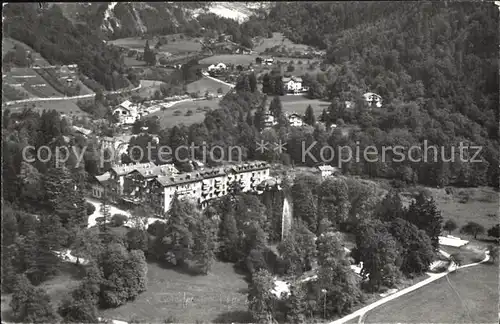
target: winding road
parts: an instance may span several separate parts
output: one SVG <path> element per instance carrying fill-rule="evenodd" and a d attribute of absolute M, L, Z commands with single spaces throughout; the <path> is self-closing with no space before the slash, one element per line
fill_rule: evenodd
<path fill-rule="evenodd" d="M 359 324 L 363 324 L 363 318 L 367 312 L 376 308 L 377 307 L 420 288 L 429 284 L 441 278 L 446 276 L 450 273 L 460 269 L 476 266 L 482 263 L 487 262 L 490 258 L 489 251 L 485 251 L 485 257 L 482 261 L 475 263 L 459 266 L 457 266 L 453 261 L 446 272 L 437 274 L 431 273 L 427 273 L 429 276 L 429 278 L 416 284 L 391 295 L 381 299 L 354 312 L 342 318 L 327 324 L 342 324 L 347 322 L 358 317 L 359 315 Z M 443 255 L 447 252 L 440 251 Z"/>

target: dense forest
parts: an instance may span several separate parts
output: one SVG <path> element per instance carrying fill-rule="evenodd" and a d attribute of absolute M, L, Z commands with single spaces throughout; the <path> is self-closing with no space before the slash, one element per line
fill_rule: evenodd
<path fill-rule="evenodd" d="M 28 45 L 38 52 L 52 64 L 78 64 L 80 72 L 101 84 L 108 90 L 113 90 L 129 86 L 131 82 L 126 78 L 133 80 L 132 72 L 127 69 L 123 62 L 122 54 L 119 49 L 108 46 L 85 24 L 74 24 L 66 19 L 57 5 L 41 11 L 38 4 L 10 4 L 2 9 L 5 19 L 3 23 L 4 35 L 20 41 Z"/>
<path fill-rule="evenodd" d="M 311 85 L 311 94 L 320 98 L 327 98 L 333 102 L 331 108 L 323 114 L 325 121 L 330 123 L 343 122 L 360 124 L 364 134 L 370 136 L 377 145 L 393 143 L 393 134 L 403 134 L 408 143 L 421 143 L 426 138 L 429 143 L 455 145 L 461 141 L 483 146 L 483 156 L 487 163 L 477 167 L 483 170 L 477 177 L 483 183 L 498 184 L 498 178 L 498 33 L 498 9 L 493 3 L 459 2 L 379 3 L 303 3 L 277 3 L 268 16 L 268 21 L 274 30 L 284 30 L 286 35 L 294 41 L 327 49 L 327 63 L 334 65 L 333 71 L 315 79 L 308 75 L 303 83 Z M 355 98 L 368 90 L 382 95 L 384 102 L 384 110 L 353 118 L 354 111 L 346 109 L 344 102 Z M 424 180 L 431 176 L 417 175 L 420 181 L 436 184 L 441 181 Z M 373 171 L 373 175 L 387 174 L 380 169 Z M 443 172 L 448 173 L 449 166 L 444 165 Z M 460 177 L 456 171 L 451 171 L 456 177 Z M 357 139 L 354 134 L 348 141 Z M 463 185 L 469 181 L 457 181 Z"/>

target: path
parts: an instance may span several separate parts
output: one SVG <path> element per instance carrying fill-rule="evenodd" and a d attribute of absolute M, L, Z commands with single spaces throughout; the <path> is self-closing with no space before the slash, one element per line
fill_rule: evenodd
<path fill-rule="evenodd" d="M 489 255 L 489 251 L 484 252 L 486 255 L 484 259 L 479 262 L 461 266 L 457 267 L 452 261 L 452 263 L 446 272 L 438 274 L 431 273 L 427 273 L 429 276 L 429 278 L 416 284 L 387 297 L 381 299 L 354 312 L 342 318 L 335 321 L 328 323 L 331 324 L 342 324 L 355 318 L 359 317 L 358 323 L 363 323 L 363 318 L 368 311 L 372 310 L 377 307 L 424 286 L 441 278 L 446 276 L 450 273 L 459 269 L 475 266 L 488 261 L 490 257 Z M 444 251 L 439 251 L 443 254 Z"/>
<path fill-rule="evenodd" d="M 61 97 L 36 98 L 33 98 L 4 102 L 7 106 L 16 104 L 34 102 L 52 101 L 71 100 L 80 99 L 91 98 L 95 97 L 95 93 L 91 94 L 82 95 L 67 97 L 69 96 Z M 141 89 L 142 85 L 140 83 L 139 86 L 132 89 L 122 89 L 114 91 L 111 91 L 104 93 L 104 95 L 109 94 L 119 94 L 123 93 L 136 91 L 140 89 Z"/>
<path fill-rule="evenodd" d="M 212 77 L 207 73 L 203 73 L 204 77 L 208 78 L 215 81 L 230 87 L 233 88 L 235 87 L 235 85 L 230 83 L 225 82 L 219 79 Z"/>

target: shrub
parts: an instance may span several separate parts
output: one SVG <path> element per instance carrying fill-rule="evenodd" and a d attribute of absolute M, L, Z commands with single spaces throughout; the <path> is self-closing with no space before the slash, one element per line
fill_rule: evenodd
<path fill-rule="evenodd" d="M 188 110 L 185 114 L 185 116 L 192 116 L 193 115 L 193 111 L 192 110 Z"/>
<path fill-rule="evenodd" d="M 174 111 L 173 115 L 175 116 L 179 116 L 183 113 L 179 110 L 175 110 L 177 111 Z"/>
<path fill-rule="evenodd" d="M 86 208 L 87 216 L 88 216 L 92 215 L 95 211 L 96 209 L 94 205 L 89 202 L 86 202 Z"/>
<path fill-rule="evenodd" d="M 121 214 L 116 214 L 112 216 L 111 221 L 111 225 L 115 227 L 123 226 L 128 219 L 129 218 L 125 215 Z"/>

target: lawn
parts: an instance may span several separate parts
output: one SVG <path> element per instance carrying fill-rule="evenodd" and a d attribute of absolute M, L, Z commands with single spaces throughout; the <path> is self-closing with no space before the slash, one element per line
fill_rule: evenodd
<path fill-rule="evenodd" d="M 202 50 L 201 44 L 199 42 L 197 38 L 189 39 L 185 38 L 180 40 L 180 35 L 167 35 L 166 37 L 168 41 L 168 44 L 163 45 L 158 49 L 158 53 L 167 52 L 173 54 L 177 54 L 191 52 L 198 52 Z M 139 37 L 130 37 L 110 41 L 108 42 L 114 45 L 138 50 L 139 51 L 143 51 L 146 43 L 146 39 L 142 39 Z M 154 41 L 149 41 L 149 44 L 152 49 L 156 45 L 156 40 Z"/>
<path fill-rule="evenodd" d="M 42 288 L 47 292 L 51 299 L 52 305 L 56 308 L 60 305 L 62 301 L 66 299 L 72 290 L 77 287 L 83 275 L 82 268 L 70 263 L 62 263 L 59 269 L 62 271 L 55 277 L 42 283 L 38 288 Z M 11 310 L 9 304 L 11 300 L 12 294 L 2 294 L 1 303 L 1 313 L 3 321 L 11 321 Z"/>
<path fill-rule="evenodd" d="M 429 188 L 428 190 L 432 193 L 435 199 L 444 219 L 451 219 L 455 220 L 459 228 L 471 220 L 482 225 L 487 229 L 498 223 L 498 215 L 499 193 L 492 188 L 486 187 L 480 187 L 478 188 L 454 188 L 454 194 L 447 195 L 444 189 Z M 469 200 L 465 203 L 461 203 L 459 196 L 465 194 L 469 196 Z M 458 229 L 451 234 L 458 235 L 460 230 Z"/>
<path fill-rule="evenodd" d="M 9 51 L 14 49 L 14 45 L 19 45 L 26 50 L 32 51 L 31 52 L 34 59 L 34 64 L 37 65 L 42 66 L 46 66 L 50 65 L 39 53 L 34 51 L 32 48 L 25 44 L 16 40 L 10 38 L 4 37 L 2 37 L 2 58 Z"/>
<path fill-rule="evenodd" d="M 153 97 L 156 90 L 160 91 L 161 85 L 165 83 L 161 81 L 149 80 L 140 80 L 141 87 L 143 87 L 136 93 L 142 98 L 148 98 Z"/>
<path fill-rule="evenodd" d="M 369 312 L 366 316 L 365 323 L 394 323 L 398 322 L 413 323 L 493 323 L 498 321 L 498 266 L 489 264 L 486 264 L 460 270 L 448 276 L 449 281 L 444 277 L 428 285 L 396 299 Z"/>
<path fill-rule="evenodd" d="M 309 104 L 312 107 L 317 119 L 318 119 L 324 109 L 328 108 L 330 102 L 325 101 L 317 99 L 308 99 L 302 96 L 296 95 L 288 95 L 284 96 L 280 96 L 281 101 L 283 106 L 283 110 L 289 112 L 295 112 L 299 114 L 304 114 Z"/>
<path fill-rule="evenodd" d="M 134 319 L 139 322 L 158 323 L 169 317 L 174 316 L 175 322 L 188 323 L 193 323 L 197 321 L 228 322 L 240 322 L 248 320 L 247 307 L 246 303 L 248 286 L 243 275 L 236 273 L 231 263 L 214 262 L 212 269 L 208 275 L 194 275 L 173 269 L 163 267 L 155 263 L 148 263 L 148 282 L 147 291 L 138 296 L 136 300 L 114 309 L 103 310 L 99 314 L 106 318 L 127 321 Z"/>
<path fill-rule="evenodd" d="M 10 110 L 14 112 L 17 111 L 21 111 L 25 108 L 31 108 L 37 111 L 41 112 L 44 110 L 55 110 L 61 113 L 71 115 L 89 115 L 81 110 L 76 104 L 76 100 L 58 100 L 56 101 L 50 101 L 36 102 L 30 103 L 16 104 L 8 106 Z"/>
<path fill-rule="evenodd" d="M 222 90 L 222 94 L 225 94 L 231 90 L 231 87 L 224 84 L 208 78 L 204 77 L 200 79 L 187 85 L 187 93 L 195 93 L 199 92 L 202 95 L 204 95 L 206 91 L 213 94 L 217 94 L 220 87 Z"/>
<path fill-rule="evenodd" d="M 199 61 L 200 64 L 205 64 L 209 65 L 213 64 L 217 64 L 221 62 L 225 64 L 244 65 L 248 65 L 251 63 L 255 63 L 255 59 L 260 55 L 251 54 L 247 55 L 243 54 L 222 54 L 220 55 L 216 55 L 205 58 Z"/>
<path fill-rule="evenodd" d="M 282 35 L 282 33 L 274 32 L 272 38 L 262 38 L 253 40 L 255 45 L 253 50 L 259 53 L 264 52 L 267 48 L 271 48 L 277 46 L 285 46 L 288 50 L 295 51 L 303 51 L 308 50 L 309 46 L 302 44 L 296 44 L 287 38 Z"/>
<path fill-rule="evenodd" d="M 162 128 L 169 128 L 178 125 L 182 124 L 189 125 L 194 123 L 198 123 L 203 121 L 205 117 L 204 107 L 207 107 L 213 110 L 219 108 L 219 99 L 215 99 L 211 100 L 206 100 L 183 102 L 177 104 L 163 111 L 159 111 L 147 116 L 158 116 L 160 119 L 160 124 Z M 193 112 L 193 115 L 189 116 L 184 115 L 190 110 Z M 182 113 L 179 115 L 174 115 L 176 111 L 180 111 Z"/>

